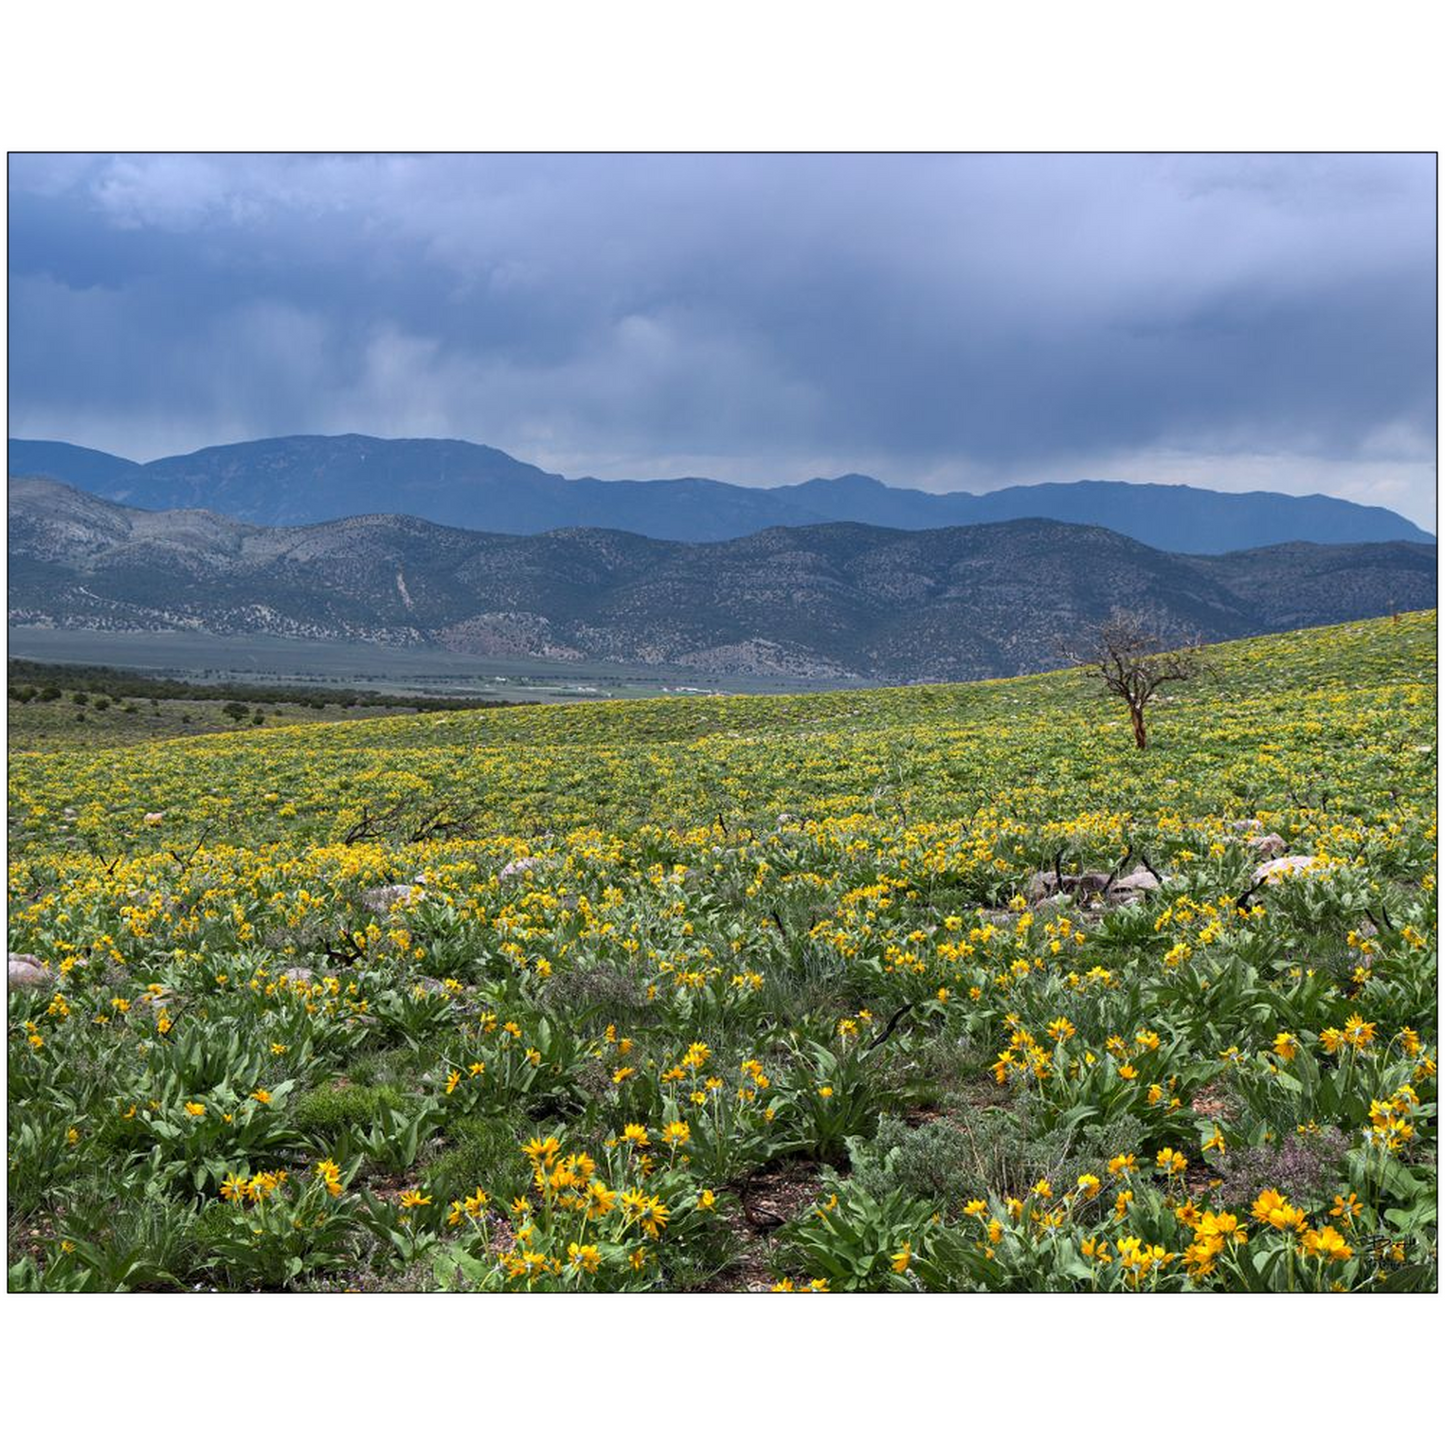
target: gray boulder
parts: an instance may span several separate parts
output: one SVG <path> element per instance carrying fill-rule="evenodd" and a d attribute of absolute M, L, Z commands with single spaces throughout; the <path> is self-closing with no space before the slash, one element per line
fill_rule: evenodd
<path fill-rule="evenodd" d="M 1334 866 L 1316 855 L 1288 855 L 1260 865 L 1252 874 L 1252 882 L 1257 885 L 1263 882 L 1275 882 L 1310 871 L 1315 872 Z"/>
<path fill-rule="evenodd" d="M 519 859 L 515 859 L 505 865 L 500 871 L 498 875 L 499 882 L 505 882 L 529 875 L 533 869 L 542 867 L 542 859 L 533 857 L 526 857 Z"/>
<path fill-rule="evenodd" d="M 48 966 L 35 956 L 9 953 L 8 958 L 8 989 L 12 991 L 18 989 L 48 987 L 53 981 L 53 975 Z"/>
<path fill-rule="evenodd" d="M 1160 880 L 1152 873 L 1146 869 L 1141 868 L 1115 881 L 1110 891 L 1117 894 L 1152 890 L 1160 887 Z"/>
<path fill-rule="evenodd" d="M 1109 884 L 1109 874 L 1086 872 L 1077 874 L 1059 873 L 1049 870 L 1033 874 L 1027 886 L 1026 896 L 1030 901 L 1039 902 L 1062 893 L 1081 899 L 1102 892 Z"/>
<path fill-rule="evenodd" d="M 380 885 L 362 893 L 362 901 L 365 907 L 379 916 L 385 917 L 397 903 L 409 903 L 420 890 L 411 885 L 404 884 Z"/>

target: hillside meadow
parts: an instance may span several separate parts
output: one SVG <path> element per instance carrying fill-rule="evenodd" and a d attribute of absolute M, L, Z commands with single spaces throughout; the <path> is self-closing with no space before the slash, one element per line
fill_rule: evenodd
<path fill-rule="evenodd" d="M 1436 616 L 1431 612 L 1219 645 L 1209 674 L 1158 699 L 1142 754 L 1121 711 L 1081 674 L 793 697 L 674 698 L 316 723 L 120 747 L 11 752 L 9 946 L 26 978 L 9 993 L 10 1281 L 14 1289 L 122 1289 L 1433 1290 L 1436 1286 Z"/>

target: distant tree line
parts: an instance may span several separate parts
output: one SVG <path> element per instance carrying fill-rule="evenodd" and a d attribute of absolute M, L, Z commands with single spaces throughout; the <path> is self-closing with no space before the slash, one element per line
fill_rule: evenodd
<path fill-rule="evenodd" d="M 327 706 L 409 708 L 419 712 L 473 709 L 513 705 L 502 700 L 449 697 L 405 696 L 337 688 L 231 682 L 207 684 L 150 676 L 121 669 L 75 664 L 49 664 L 14 658 L 8 662 L 8 694 L 24 704 L 34 700 L 53 701 L 70 691 L 82 707 L 86 693 L 96 695 L 96 705 L 136 698 L 257 703 L 287 703 L 319 709 Z"/>

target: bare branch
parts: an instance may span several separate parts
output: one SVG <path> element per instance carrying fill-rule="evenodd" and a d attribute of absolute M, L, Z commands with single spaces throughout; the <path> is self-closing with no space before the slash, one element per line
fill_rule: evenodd
<path fill-rule="evenodd" d="M 1188 680 L 1208 670 L 1200 655 L 1202 640 L 1197 634 L 1166 649 L 1162 637 L 1163 626 L 1146 616 L 1116 608 L 1107 620 L 1093 629 L 1081 647 L 1060 646 L 1061 655 L 1101 681 L 1108 693 L 1121 698 L 1128 710 L 1137 748 L 1146 747 L 1145 709 L 1166 682 Z"/>

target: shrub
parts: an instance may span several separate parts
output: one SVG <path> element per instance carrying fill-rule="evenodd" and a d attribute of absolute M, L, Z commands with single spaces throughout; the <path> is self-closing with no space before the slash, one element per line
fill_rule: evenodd
<path fill-rule="evenodd" d="M 1132 1119 L 1122 1119 L 1103 1127 L 1059 1128 L 1036 1134 L 1026 1100 L 1019 1108 L 968 1108 L 955 1117 L 936 1118 L 914 1128 L 898 1117 L 884 1118 L 872 1143 L 850 1139 L 853 1176 L 860 1185 L 877 1193 L 897 1188 L 953 1211 L 971 1197 L 1025 1195 L 1042 1178 L 1070 1186 L 1081 1174 L 1106 1175 L 1108 1160 L 1139 1140 L 1139 1123 Z"/>
<path fill-rule="evenodd" d="M 323 1086 L 301 1095 L 296 1102 L 294 1116 L 297 1127 L 312 1134 L 331 1135 L 344 1131 L 354 1125 L 367 1125 L 378 1117 L 384 1104 L 398 1109 L 404 1105 L 405 1097 L 400 1089 L 390 1085 L 370 1086 L 347 1084 L 339 1087 Z"/>
<path fill-rule="evenodd" d="M 495 1199 L 507 1201 L 525 1192 L 531 1172 L 515 1141 L 529 1130 L 525 1115 L 510 1113 L 492 1116 L 459 1116 L 446 1126 L 452 1141 L 425 1170 L 425 1191 L 446 1199 L 465 1197 L 481 1186 Z"/>

